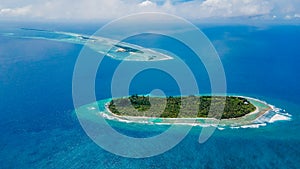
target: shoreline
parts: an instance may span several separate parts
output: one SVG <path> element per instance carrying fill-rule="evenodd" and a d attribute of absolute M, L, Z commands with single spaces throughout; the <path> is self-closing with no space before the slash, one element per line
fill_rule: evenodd
<path fill-rule="evenodd" d="M 106 101 L 103 105 L 105 110 L 100 112 L 100 116 L 110 120 L 115 120 L 120 122 L 131 123 L 135 123 L 155 125 L 187 125 L 207 127 L 217 127 L 223 131 L 224 127 L 237 128 L 257 128 L 261 126 L 265 126 L 267 122 L 268 123 L 273 123 L 274 121 L 285 120 L 291 120 L 290 115 L 284 116 L 283 114 L 280 114 L 279 109 L 272 105 L 271 105 L 264 101 L 258 99 L 245 96 L 237 96 L 248 99 L 257 109 L 241 117 L 225 119 L 207 118 L 164 118 L 158 117 L 136 116 L 122 116 L 114 114 L 109 110 L 108 105 L 111 99 L 107 99 L 107 103 Z M 268 119 L 264 119 L 270 112 L 276 112 L 272 117 Z"/>
<path fill-rule="evenodd" d="M 249 100 L 251 103 L 251 101 L 255 101 L 265 105 L 269 107 L 265 110 L 260 111 L 258 106 L 252 103 L 256 108 L 254 111 L 247 114 L 243 116 L 234 118 L 222 119 L 223 120 L 231 120 L 238 119 L 249 115 L 258 114 L 259 112 L 259 116 L 257 118 L 264 114 L 268 111 L 272 110 L 272 106 L 267 104 L 267 103 L 258 99 L 242 96 L 236 96 L 238 97 L 245 98 Z M 108 102 L 104 104 L 106 111 L 107 111 L 112 115 L 117 116 L 115 117 L 136 118 L 142 118 L 140 119 L 147 118 L 153 118 L 170 119 L 212 119 L 217 120 L 219 119 L 213 118 L 206 118 L 202 117 L 190 118 L 168 118 L 158 117 L 140 116 L 122 116 L 112 113 L 110 109 L 108 107 L 109 102 Z"/>
<path fill-rule="evenodd" d="M 78 116 L 90 121 L 97 122 L 97 118 L 101 118 L 106 121 L 110 121 L 120 123 L 120 125 L 127 125 L 131 124 L 136 125 L 143 125 L 158 126 L 163 125 L 167 126 L 178 125 L 188 126 L 207 127 L 214 127 L 220 130 L 228 129 L 249 128 L 258 128 L 262 126 L 267 126 L 267 124 L 272 123 L 279 121 L 288 121 L 292 120 L 292 116 L 283 110 L 265 102 L 265 101 L 254 98 L 243 96 L 239 96 L 241 97 L 250 99 L 251 103 L 255 105 L 258 109 L 241 117 L 233 119 L 224 119 L 220 120 L 211 118 L 167 118 L 145 117 L 141 116 L 137 117 L 131 116 L 119 116 L 112 113 L 107 107 L 108 103 L 113 99 L 111 98 L 103 99 L 95 102 L 84 105 L 80 107 L 75 110 Z M 236 95 L 229 95 L 232 96 L 238 96 Z"/>

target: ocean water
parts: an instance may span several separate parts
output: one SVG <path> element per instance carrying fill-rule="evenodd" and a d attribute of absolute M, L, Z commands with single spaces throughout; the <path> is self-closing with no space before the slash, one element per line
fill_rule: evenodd
<path fill-rule="evenodd" d="M 199 145 L 198 138 L 202 127 L 194 127 L 182 142 L 169 151 L 154 157 L 138 159 L 125 158 L 110 153 L 97 146 L 86 134 L 81 127 L 74 112 L 72 97 L 72 78 L 75 62 L 83 46 L 74 44 L 38 39 L 29 39 L 0 36 L 0 142 L 0 168 L 173 168 L 300 168 L 300 97 L 300 73 L 300 54 L 299 49 L 300 27 L 287 25 L 259 26 L 240 26 L 235 25 L 219 26 L 199 26 L 212 42 L 219 54 L 225 70 L 227 83 L 227 92 L 257 98 L 283 109 L 293 116 L 291 121 L 279 121 L 257 128 L 246 128 L 217 130 L 207 142 Z M 127 39 L 130 43 L 142 44 L 146 47 L 155 47 L 169 50 L 178 55 L 190 66 L 192 71 L 197 75 L 202 94 L 210 92 L 207 74 L 202 64 L 192 60 L 187 56 L 194 55 L 187 48 L 167 38 L 156 37 L 155 35 L 144 35 Z M 166 95 L 176 95 L 179 91 L 173 78 L 157 70 L 149 70 L 139 74 L 134 78 L 129 93 L 149 93 L 152 89 L 159 88 L 165 91 Z M 110 90 L 110 83 L 113 72 L 120 62 L 109 58 L 105 58 L 96 80 L 96 95 L 99 100 L 111 97 Z M 30 27 L 90 34 L 97 29 L 97 25 L 64 25 L 13 24 L 2 24 L 0 32 L 13 32 L 22 27 Z M 117 126 L 120 132 L 136 137 L 145 137 L 155 134 L 145 127 L 143 131 L 125 124 Z M 155 43 L 149 39 L 156 39 Z"/>

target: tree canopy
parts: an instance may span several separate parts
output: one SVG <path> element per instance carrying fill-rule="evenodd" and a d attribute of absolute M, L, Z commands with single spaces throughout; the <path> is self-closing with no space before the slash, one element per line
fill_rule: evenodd
<path fill-rule="evenodd" d="M 144 96 L 140 96 L 135 94 L 129 97 L 123 98 L 112 99 L 110 103 L 108 104 L 108 108 L 112 113 L 123 116 L 142 116 L 151 117 L 174 118 L 195 118 L 200 117 L 205 118 L 209 117 L 214 118 L 220 118 L 225 119 L 241 117 L 251 112 L 255 111 L 256 107 L 250 102 L 246 98 L 233 96 L 190 96 L 178 97 L 170 96 L 166 98 Z M 222 106 L 224 110 L 222 115 L 218 115 L 217 113 L 218 106 Z"/>

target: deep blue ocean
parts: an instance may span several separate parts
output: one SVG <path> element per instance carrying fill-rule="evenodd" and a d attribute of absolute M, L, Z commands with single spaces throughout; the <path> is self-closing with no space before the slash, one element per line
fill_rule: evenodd
<path fill-rule="evenodd" d="M 217 169 L 228 168 L 272 168 L 285 169 L 300 168 L 300 66 L 300 26 L 288 25 L 260 25 L 256 26 L 236 25 L 198 25 L 211 41 L 219 54 L 226 74 L 227 88 L 228 93 L 243 95 L 258 98 L 283 109 L 293 116 L 291 121 L 280 121 L 257 128 L 216 130 L 210 139 L 203 144 L 197 143 L 201 127 L 194 127 L 183 141 L 171 150 L 154 157 L 138 159 L 125 158 L 110 153 L 97 146 L 86 134 L 81 127 L 74 112 L 72 97 L 72 80 L 74 65 L 83 46 L 68 43 L 45 40 L 18 38 L 0 36 L 0 168 L 101 168 L 105 169 L 116 168 L 168 168 L 172 169 L 193 168 Z M 187 49 L 167 38 L 156 38 L 155 43 L 146 43 L 148 38 L 153 40 L 153 35 L 145 35 L 131 38 L 127 42 L 170 50 L 178 55 L 191 66 L 191 70 L 201 78 L 197 79 L 201 84 L 201 92 L 208 94 L 209 90 L 205 69 L 194 62 L 189 60 L 187 56 L 192 55 Z M 130 88 L 130 93 L 148 94 L 152 89 L 159 88 L 164 90 L 167 95 L 178 95 L 178 88 L 171 77 L 156 70 L 150 70 L 139 74 L 134 80 Z M 3 23 L 0 27 L 0 32 L 9 32 L 18 31 L 20 27 L 25 27 L 90 34 L 98 29 L 100 25 L 70 24 L 53 24 Z M 110 98 L 110 85 L 111 77 L 115 68 L 121 62 L 110 58 L 105 58 L 95 82 L 97 99 Z M 138 137 L 152 135 L 151 131 L 126 131 L 126 126 L 122 132 Z"/>

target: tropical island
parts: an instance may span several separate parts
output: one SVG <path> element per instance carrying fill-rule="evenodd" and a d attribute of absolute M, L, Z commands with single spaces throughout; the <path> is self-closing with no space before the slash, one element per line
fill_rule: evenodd
<path fill-rule="evenodd" d="M 100 118 L 109 121 L 118 122 L 115 124 L 124 123 L 159 125 L 168 125 L 201 126 L 205 127 L 214 126 L 218 126 L 218 129 L 222 130 L 228 127 L 233 128 L 248 128 L 264 126 L 268 123 L 272 123 L 279 120 L 291 120 L 290 115 L 284 111 L 261 100 L 254 98 L 243 96 L 237 96 L 233 95 L 229 96 L 169 96 L 166 98 L 155 96 L 150 96 L 136 95 L 126 96 L 118 98 L 109 98 L 97 101 L 80 107 L 76 109 L 76 115 L 86 120 L 98 123 Z M 220 112 L 216 114 L 215 112 Z"/>
<path fill-rule="evenodd" d="M 120 116 L 152 117 L 167 118 L 207 118 L 226 119 L 237 118 L 242 117 L 252 112 L 256 111 L 257 107 L 252 104 L 247 98 L 235 96 L 185 96 L 181 97 L 177 96 L 170 96 L 166 98 L 145 96 L 140 96 L 135 94 L 131 96 L 122 98 L 113 99 L 108 103 L 107 107 L 111 113 Z M 218 106 L 222 106 L 223 111 L 222 115 L 214 114 L 214 109 L 218 108 Z"/>

